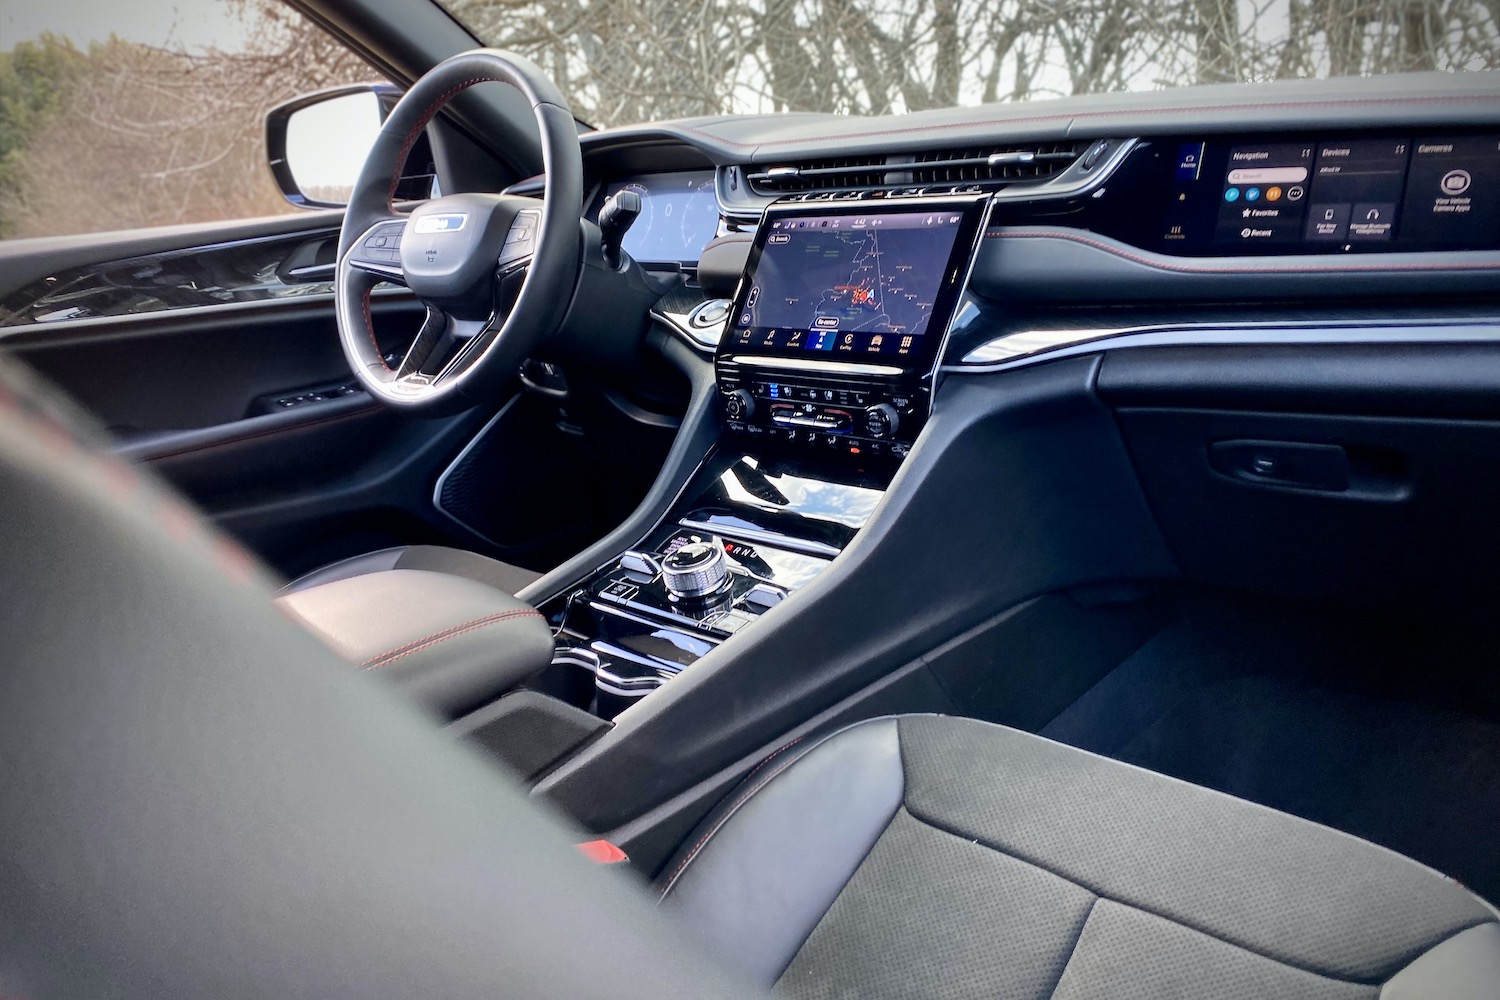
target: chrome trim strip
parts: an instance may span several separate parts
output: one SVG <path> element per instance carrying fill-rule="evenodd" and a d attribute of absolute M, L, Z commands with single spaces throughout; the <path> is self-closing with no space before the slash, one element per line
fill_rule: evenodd
<path fill-rule="evenodd" d="M 1075 197 L 1100 187 L 1109 179 L 1125 158 L 1140 143 L 1139 139 L 1108 140 L 1114 144 L 1110 152 L 1085 173 L 1078 166 L 1097 140 L 1109 137 L 1097 137 L 1085 150 L 1069 169 L 1039 186 L 1028 186 L 1023 183 L 1000 188 L 992 194 L 995 202 L 1017 202 L 1044 201 Z"/>
<path fill-rule="evenodd" d="M 943 367 L 944 373 L 965 374 L 1008 370 L 1071 356 L 1125 348 L 1165 346 L 1233 346 L 1273 344 L 1446 343 L 1500 341 L 1500 316 L 1492 320 L 1433 321 L 1380 324 L 1357 321 L 1310 323 L 1263 323 L 1170 325 L 1112 329 L 1102 328 L 1020 331 L 990 340 L 969 352 L 959 363 Z"/>
<path fill-rule="evenodd" d="M 813 540 L 795 539 L 770 530 L 736 526 L 728 530 L 723 526 L 684 517 L 677 522 L 681 527 L 748 542 L 757 542 L 774 546 L 803 554 L 832 559 L 838 556 L 841 550 L 829 544 Z"/>
<path fill-rule="evenodd" d="M 955 183 L 954 187 L 999 183 L 1003 186 L 983 190 L 982 195 L 1004 202 L 1046 201 L 1073 197 L 1091 192 L 1107 181 L 1123 160 L 1142 141 L 1137 138 L 1116 139 L 1110 136 L 1096 136 L 1068 169 L 1040 184 L 1024 181 Z M 798 192 L 762 194 L 750 188 L 749 175 L 756 164 L 743 162 L 716 168 L 714 186 L 722 217 L 748 222 L 756 216 L 731 212 L 720 192 L 720 179 L 730 166 L 740 169 L 740 177 L 746 193 L 741 213 L 757 204 L 760 213 L 781 199 L 797 196 Z M 1095 143 L 1107 139 L 1112 145 L 1112 149 L 1085 173 L 1078 166 Z M 902 168 L 911 169 L 914 164 L 894 158 L 910 154 L 887 154 L 886 172 L 899 172 Z M 925 185 L 934 188 L 928 195 L 909 197 L 913 202 L 953 196 L 954 192 L 936 190 L 944 185 Z M 920 186 L 913 185 L 886 185 L 863 188 L 853 187 L 849 189 L 869 192 Z M 879 171 L 882 165 L 872 165 L 867 169 Z M 836 204 L 838 200 L 817 198 L 812 204 L 826 199 Z"/>
<path fill-rule="evenodd" d="M 904 370 L 898 367 L 829 361 L 809 361 L 801 359 L 773 357 L 754 355 L 730 355 L 723 360 L 762 367 L 830 374 L 862 374 L 888 376 L 899 376 Z"/>
<path fill-rule="evenodd" d="M 551 663 L 555 666 L 578 666 L 592 673 L 596 673 L 599 667 L 599 656 L 587 647 L 578 645 L 568 645 L 555 650 Z"/>
<path fill-rule="evenodd" d="M 926 416 L 930 417 L 935 403 L 937 374 L 941 369 L 950 346 L 954 330 L 965 316 L 967 310 L 973 307 L 970 291 L 972 276 L 984 243 L 986 233 L 995 210 L 996 200 L 992 195 L 985 203 L 982 209 L 982 218 L 969 253 L 967 266 L 962 277 L 952 311 L 944 328 L 931 366 L 922 376 L 923 383 L 929 387 Z"/>
<path fill-rule="evenodd" d="M 650 316 L 661 323 L 671 332 L 693 349 L 711 356 L 717 349 L 722 335 L 727 327 L 727 316 L 725 323 L 715 327 L 694 329 L 687 321 L 686 315 L 667 312 L 654 307 L 650 311 Z"/>

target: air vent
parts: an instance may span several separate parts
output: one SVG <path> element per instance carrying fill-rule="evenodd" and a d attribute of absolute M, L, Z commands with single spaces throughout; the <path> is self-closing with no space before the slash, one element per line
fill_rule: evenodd
<path fill-rule="evenodd" d="M 911 168 L 911 183 L 917 185 L 980 184 L 1008 183 L 1045 180 L 1063 172 L 1079 158 L 1086 144 L 1068 143 L 1053 143 L 1041 145 L 975 148 L 918 153 Z"/>
<path fill-rule="evenodd" d="M 850 188 L 872 188 L 885 185 L 887 156 L 881 156 L 805 161 L 795 164 L 773 165 L 762 170 L 745 172 L 752 190 L 764 194 L 783 194 L 799 192 L 825 191 Z"/>
<path fill-rule="evenodd" d="M 978 147 L 926 151 L 913 154 L 805 161 L 771 165 L 746 171 L 746 179 L 755 194 L 773 195 L 938 188 L 944 191 L 970 187 L 988 189 L 1015 183 L 1040 182 L 1062 173 L 1077 160 L 1088 143 L 1059 143 Z"/>

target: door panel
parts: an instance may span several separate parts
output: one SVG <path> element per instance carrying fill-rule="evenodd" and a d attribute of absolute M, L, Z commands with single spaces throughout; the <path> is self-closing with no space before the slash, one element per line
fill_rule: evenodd
<path fill-rule="evenodd" d="M 92 260 L 79 239 L 0 244 L 0 257 L 12 256 L 22 246 L 43 251 L 28 257 L 25 274 L 92 275 L 100 279 L 85 294 L 93 319 L 19 324 L 0 332 L 0 345 L 75 398 L 117 437 L 120 453 L 151 468 L 185 493 L 228 530 L 288 575 L 327 561 L 385 545 L 426 542 L 480 548 L 431 505 L 432 488 L 439 475 L 504 401 L 445 419 L 422 419 L 385 409 L 356 387 L 337 338 L 331 297 L 325 287 L 281 283 L 267 248 L 290 255 L 327 237 L 327 221 L 321 214 L 301 220 L 302 233 L 277 220 L 271 235 L 261 225 L 224 227 L 210 245 L 193 246 L 208 236 L 200 227 L 176 235 L 143 232 L 135 243 L 112 235 L 97 242 Z M 393 352 L 410 344 L 426 312 L 407 292 L 394 290 L 376 296 L 371 311 L 381 346 Z M 222 305 L 151 309 L 150 279 L 174 275 L 159 304 L 178 301 L 182 288 L 232 300 Z M 261 284 L 249 295 L 228 291 L 244 260 L 258 261 L 251 276 Z M 97 315 L 110 302 L 124 302 L 129 315 Z M 30 284 L 45 289 L 45 277 Z"/>
<path fill-rule="evenodd" d="M 48 303 L 47 310 L 87 303 L 87 318 L 35 323 L 14 278 L 0 282 L 4 304 L 0 343 L 91 410 L 116 437 L 122 455 L 150 466 L 275 567 L 290 576 L 338 558 L 394 544 L 449 544 L 545 572 L 615 526 L 645 494 L 669 446 L 677 423 L 673 417 L 621 404 L 611 388 L 582 375 L 569 391 L 516 396 L 521 385 L 466 413 L 437 420 L 387 410 L 357 388 L 340 347 L 327 286 L 296 284 L 277 254 L 306 263 L 327 240 L 328 218 L 308 215 L 299 232 L 285 222 L 203 230 L 104 237 L 90 253 L 75 240 L 26 242 L 25 291 L 69 284 L 81 295 Z M 383 351 L 405 350 L 421 325 L 426 310 L 406 292 L 394 289 L 374 295 L 371 316 Z M 433 500 L 440 481 L 462 454 L 471 502 L 463 518 L 439 509 Z M 0 264 L 17 259 L 19 243 L 0 244 Z M 482 447 L 469 447 L 488 424 Z M 516 418 L 491 422 L 504 408 Z"/>

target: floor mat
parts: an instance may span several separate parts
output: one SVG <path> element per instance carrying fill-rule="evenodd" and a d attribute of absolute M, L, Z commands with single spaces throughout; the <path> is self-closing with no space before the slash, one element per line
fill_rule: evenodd
<path fill-rule="evenodd" d="M 1202 687 L 1127 742 L 1114 757 L 1329 825 L 1398 851 L 1449 875 L 1494 902 L 1500 895 L 1500 725 L 1447 710 L 1315 688 L 1280 679 L 1246 676 Z"/>
<path fill-rule="evenodd" d="M 1240 601 L 1187 607 L 1182 618 L 1153 637 L 1041 730 L 1041 735 L 1254 801 L 1360 836 L 1414 858 L 1464 883 L 1493 903 L 1500 903 L 1500 718 L 1493 647 L 1486 630 L 1416 629 L 1404 622 L 1267 608 Z"/>

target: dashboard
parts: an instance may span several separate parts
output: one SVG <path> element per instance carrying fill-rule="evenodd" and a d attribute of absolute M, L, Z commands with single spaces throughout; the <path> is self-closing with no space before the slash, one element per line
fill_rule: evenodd
<path fill-rule="evenodd" d="M 1356 321 L 1444 323 L 1439 314 L 1486 308 L 1500 290 L 1500 90 L 1491 74 L 1430 74 L 1412 77 L 1220 88 L 1187 94 L 1120 95 L 857 120 L 826 116 L 733 116 L 615 130 L 584 143 L 599 146 L 599 203 L 621 189 L 640 194 L 644 211 L 624 246 L 638 262 L 686 272 L 653 311 L 657 319 L 714 361 L 724 428 L 733 435 L 867 459 L 907 455 L 925 424 L 937 387 L 949 373 L 1028 364 L 1093 348 L 1103 339 L 1134 336 L 1142 342 L 1198 342 L 1205 337 L 1340 338 L 1338 325 Z M 1257 333 L 1280 321 L 1284 333 Z"/>

